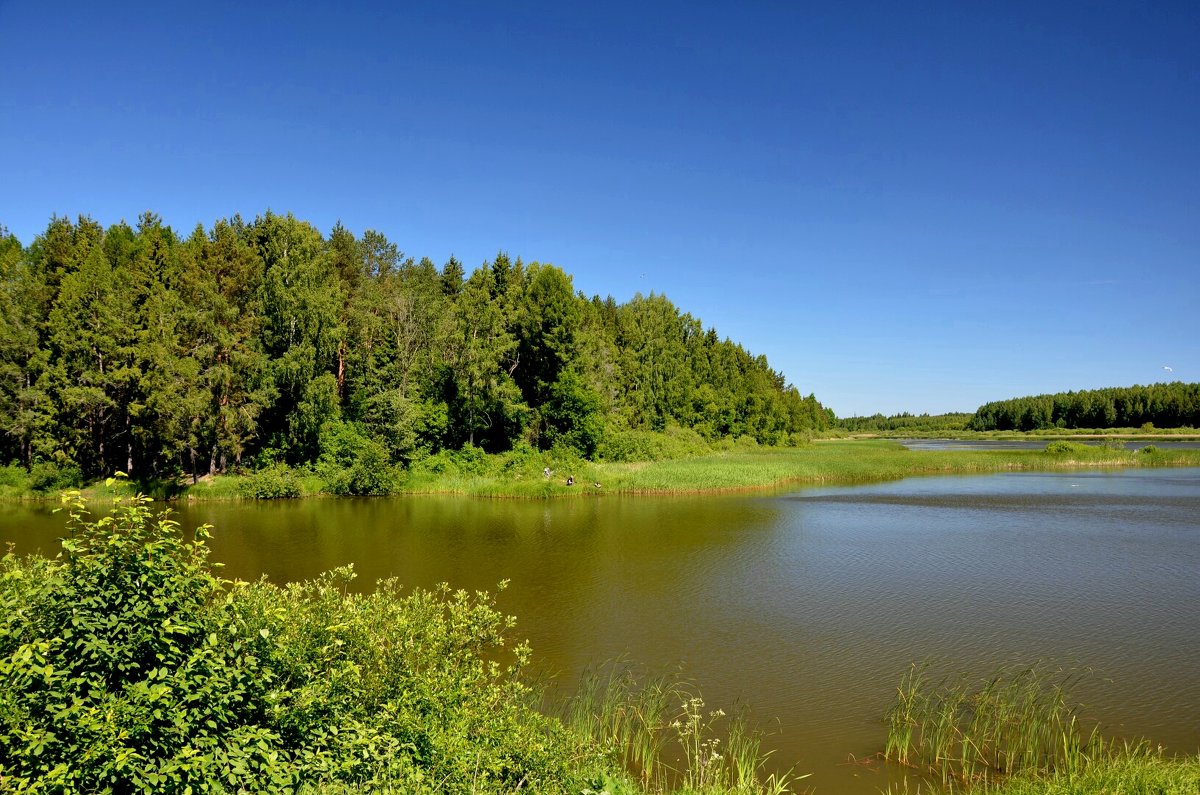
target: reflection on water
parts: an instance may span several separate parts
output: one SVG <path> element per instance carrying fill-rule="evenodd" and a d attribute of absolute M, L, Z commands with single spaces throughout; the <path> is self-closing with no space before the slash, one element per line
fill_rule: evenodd
<path fill-rule="evenodd" d="M 503 578 L 513 582 L 500 599 L 544 667 L 569 681 L 590 663 L 625 656 L 654 668 L 684 667 L 714 707 L 746 702 L 771 723 L 777 763 L 795 761 L 818 792 L 878 792 L 885 776 L 846 761 L 880 751 L 885 733 L 879 720 L 910 661 L 931 660 L 946 669 L 986 672 L 1002 662 L 1042 660 L 1092 666 L 1099 672 L 1077 695 L 1119 733 L 1145 735 L 1184 752 L 1200 747 L 1200 478 L 1200 469 L 1141 469 L 914 479 L 862 487 L 809 489 L 777 497 L 598 498 L 548 502 L 429 498 L 315 500 L 267 504 L 208 504 L 184 508 L 184 524 L 214 523 L 214 557 L 226 563 L 226 576 L 293 580 L 352 561 L 365 589 L 380 577 L 397 576 L 406 584 L 490 588 Z M 15 540 L 22 549 L 51 549 L 62 519 L 23 507 L 0 511 L 0 541 Z"/>

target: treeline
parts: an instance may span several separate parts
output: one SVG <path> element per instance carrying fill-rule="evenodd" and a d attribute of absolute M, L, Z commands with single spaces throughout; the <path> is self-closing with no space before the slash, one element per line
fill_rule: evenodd
<path fill-rule="evenodd" d="M 906 412 L 888 416 L 880 414 L 843 418 L 837 419 L 836 426 L 852 433 L 863 432 L 892 433 L 890 432 L 926 432 L 959 431 L 966 429 L 968 421 L 974 416 L 969 413 L 951 413 L 939 415 L 920 414 L 915 415 Z"/>
<path fill-rule="evenodd" d="M 811 395 L 804 397 L 768 364 L 654 293 L 622 303 L 575 293 L 570 276 L 556 266 L 498 256 L 468 274 L 453 256 L 441 267 L 406 256 L 378 231 L 356 236 L 339 224 L 326 237 L 304 220 L 268 213 L 249 223 L 236 216 L 181 237 L 152 213 L 105 229 L 90 218 L 56 219 L 27 247 L 0 227 L 0 460 L 76 467 L 85 479 L 122 471 L 141 477 L 193 476 L 272 462 L 303 465 L 325 457 L 385 467 L 472 445 L 497 453 L 525 443 L 541 450 L 564 445 L 587 457 L 603 456 L 605 438 L 680 425 L 709 440 L 748 436 L 762 443 L 785 444 L 832 422 L 832 414 Z"/>
<path fill-rule="evenodd" d="M 968 429 L 981 431 L 1000 430 L 1026 431 L 1053 428 L 1134 428 L 1149 424 L 1162 428 L 1194 427 L 1200 424 L 1200 383 L 1173 382 L 1024 397 L 988 403 L 979 408 L 968 424 Z"/>

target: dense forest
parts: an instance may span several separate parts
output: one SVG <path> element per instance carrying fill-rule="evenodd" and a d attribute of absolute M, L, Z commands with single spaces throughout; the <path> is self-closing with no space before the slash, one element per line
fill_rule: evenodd
<path fill-rule="evenodd" d="M 837 427 L 853 433 L 868 432 L 884 433 L 903 432 L 943 432 L 964 430 L 973 415 L 969 413 L 952 413 L 937 415 L 922 414 L 916 415 L 906 412 L 888 416 L 880 414 L 840 418 L 836 422 Z"/>
<path fill-rule="evenodd" d="M 276 462 L 299 466 L 329 456 L 405 465 L 423 456 L 472 445 L 494 453 L 525 444 L 544 450 L 564 445 L 587 457 L 604 457 L 606 441 L 626 432 L 682 427 L 707 440 L 748 436 L 762 443 L 787 444 L 829 424 L 834 416 L 812 396 L 804 397 L 768 364 L 654 293 L 623 302 L 575 293 L 570 275 L 554 265 L 512 259 L 502 253 L 469 273 L 453 256 L 440 268 L 427 258 L 411 259 L 377 231 L 356 236 L 339 224 L 326 236 L 302 219 L 268 212 L 249 223 L 236 216 L 181 237 L 153 213 L 106 229 L 90 218 L 56 218 L 27 247 L 0 227 L 0 461 L 75 468 L 85 480 L 122 470 L 137 477 L 195 476 Z"/>
<path fill-rule="evenodd" d="M 1061 393 L 1017 398 L 988 403 L 980 407 L 967 425 L 969 429 L 978 431 L 1001 430 L 1026 431 L 1053 428 L 1135 428 L 1150 424 L 1162 428 L 1195 427 L 1200 424 L 1200 384 L 1176 382 Z"/>

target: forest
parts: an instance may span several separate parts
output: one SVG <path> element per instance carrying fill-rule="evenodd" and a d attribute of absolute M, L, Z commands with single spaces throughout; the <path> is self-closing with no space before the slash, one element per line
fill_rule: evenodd
<path fill-rule="evenodd" d="M 969 413 L 952 413 L 937 415 L 922 414 L 917 416 L 907 412 L 897 414 L 886 416 L 880 414 L 839 418 L 836 423 L 837 427 L 852 433 L 872 432 L 876 433 L 941 432 L 963 431 L 973 415 Z"/>
<path fill-rule="evenodd" d="M 707 441 L 747 437 L 763 444 L 795 444 L 833 423 L 833 413 L 789 384 L 766 361 L 718 334 L 659 294 L 637 295 L 625 303 L 575 292 L 571 276 L 555 265 L 499 255 L 468 273 L 453 256 L 439 268 L 429 258 L 414 259 L 375 230 L 356 236 L 339 223 L 327 236 L 302 219 L 268 212 L 248 222 L 236 216 L 181 236 L 152 213 L 105 228 L 89 217 L 55 218 L 27 247 L 0 226 L 0 459 L 88 480 L 123 471 L 136 478 L 190 478 L 277 463 L 303 467 L 324 457 L 400 467 L 444 450 L 570 449 L 590 459 L 619 454 L 621 435 L 680 428 Z"/>
<path fill-rule="evenodd" d="M 968 429 L 977 431 L 1006 430 L 1027 431 L 1056 428 L 1071 429 L 1138 428 L 1148 424 L 1162 428 L 1195 427 L 1200 424 L 1200 383 L 1173 382 L 1070 392 L 1016 398 L 988 403 L 981 406 L 967 424 Z"/>

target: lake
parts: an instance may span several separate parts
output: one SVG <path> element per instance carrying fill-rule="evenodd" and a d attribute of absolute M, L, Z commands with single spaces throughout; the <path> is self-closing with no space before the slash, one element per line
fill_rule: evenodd
<path fill-rule="evenodd" d="M 769 730 L 774 765 L 814 773 L 805 783 L 820 793 L 877 793 L 896 772 L 852 763 L 883 749 L 882 719 L 901 676 L 913 661 L 929 661 L 938 670 L 988 673 L 1002 663 L 1038 661 L 1096 670 L 1074 693 L 1115 735 L 1148 737 L 1184 753 L 1200 749 L 1200 469 L 1142 469 L 920 478 L 858 487 L 804 489 L 783 494 L 664 498 L 607 496 L 546 502 L 457 498 L 320 499 L 272 503 L 216 503 L 182 506 L 183 524 L 215 524 L 214 557 L 226 564 L 225 576 L 288 581 L 352 562 L 365 589 L 377 578 L 397 575 L 405 584 L 491 589 L 503 578 L 512 581 L 499 606 L 518 617 L 517 635 L 530 639 L 537 663 L 568 686 L 590 664 L 623 657 L 657 671 L 682 670 L 699 685 L 710 708 L 748 704 Z M 54 551 L 63 520 L 46 509 L 0 505 L 0 542 L 14 542 L 20 551 Z"/>

